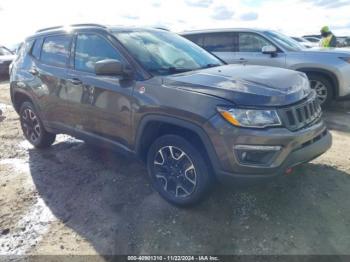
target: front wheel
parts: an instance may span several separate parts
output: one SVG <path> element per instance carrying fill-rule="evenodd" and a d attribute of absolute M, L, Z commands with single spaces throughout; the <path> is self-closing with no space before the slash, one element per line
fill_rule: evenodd
<path fill-rule="evenodd" d="M 333 97 L 333 90 L 332 86 L 331 81 L 325 77 L 321 75 L 315 74 L 309 74 L 310 87 L 315 90 L 316 94 L 321 106 L 325 108 L 330 105 L 331 102 Z"/>
<path fill-rule="evenodd" d="M 51 146 L 54 142 L 57 135 L 50 133 L 45 130 L 39 117 L 34 108 L 33 104 L 29 102 L 24 102 L 20 109 L 20 120 L 23 133 L 25 137 L 31 144 L 37 148 L 45 148 Z"/>
<path fill-rule="evenodd" d="M 175 135 L 166 135 L 157 139 L 150 148 L 148 153 L 147 162 L 148 172 L 154 187 L 159 193 L 164 198 L 170 203 L 181 206 L 186 206 L 194 204 L 203 199 L 206 195 L 211 186 L 211 181 L 208 167 L 202 155 L 195 147 L 182 137 Z"/>

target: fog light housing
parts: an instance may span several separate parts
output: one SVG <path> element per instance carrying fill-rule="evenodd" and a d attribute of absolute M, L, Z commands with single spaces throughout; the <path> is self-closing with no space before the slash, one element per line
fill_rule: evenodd
<path fill-rule="evenodd" d="M 235 154 L 240 164 L 247 165 L 258 165 L 265 166 L 271 164 L 272 162 L 275 158 L 278 153 L 282 148 L 281 146 L 264 146 L 258 145 L 260 146 L 250 145 L 235 145 L 234 148 Z"/>

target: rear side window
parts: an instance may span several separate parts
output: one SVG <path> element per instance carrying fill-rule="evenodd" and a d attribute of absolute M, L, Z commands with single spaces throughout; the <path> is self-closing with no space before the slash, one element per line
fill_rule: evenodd
<path fill-rule="evenodd" d="M 233 34 L 228 32 L 227 33 L 223 32 L 225 33 L 213 33 L 207 34 L 203 36 L 203 46 L 207 51 L 212 52 L 233 52 L 234 50 L 234 39 Z"/>
<path fill-rule="evenodd" d="M 33 46 L 32 50 L 31 54 L 32 52 L 32 56 L 39 60 L 40 58 L 42 43 L 42 39 L 36 39 Z"/>
<path fill-rule="evenodd" d="M 184 37 L 198 45 L 202 47 L 204 46 L 203 37 L 203 35 L 201 34 L 196 34 L 192 35 L 186 35 L 182 36 Z"/>
<path fill-rule="evenodd" d="M 108 41 L 101 37 L 97 35 L 91 34 L 78 34 L 75 50 L 75 69 L 81 71 L 90 72 L 95 73 L 94 67 L 96 62 L 106 59 L 115 59 L 123 62 L 122 56 L 120 54 Z"/>
<path fill-rule="evenodd" d="M 67 35 L 61 35 L 57 36 L 50 36 L 45 38 L 42 49 L 41 56 L 41 61 L 47 64 L 63 67 L 66 65 L 69 57 L 69 53 L 70 47 L 71 37 Z"/>
<path fill-rule="evenodd" d="M 252 33 L 240 33 L 239 36 L 239 52 L 260 52 L 262 51 L 262 47 L 266 46 L 271 45 L 266 39 L 259 35 Z"/>

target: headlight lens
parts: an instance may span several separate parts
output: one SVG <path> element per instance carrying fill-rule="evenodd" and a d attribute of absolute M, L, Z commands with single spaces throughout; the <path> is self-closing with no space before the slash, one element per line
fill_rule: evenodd
<path fill-rule="evenodd" d="M 350 63 L 350 57 L 339 57 L 339 58 L 348 63 Z"/>
<path fill-rule="evenodd" d="M 281 126 L 281 121 L 276 111 L 274 110 L 265 110 L 243 109 L 239 109 L 235 108 L 227 109 L 221 107 L 217 107 L 219 112 L 227 121 L 236 126 L 243 127 L 258 128 L 262 128 L 274 126 Z"/>

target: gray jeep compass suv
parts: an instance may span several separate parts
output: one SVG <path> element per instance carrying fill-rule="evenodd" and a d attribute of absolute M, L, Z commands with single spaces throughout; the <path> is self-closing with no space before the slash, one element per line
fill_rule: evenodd
<path fill-rule="evenodd" d="M 155 188 L 166 200 L 178 205 L 190 205 L 202 199 L 216 180 L 237 179 L 254 180 L 282 174 L 295 165 L 310 161 L 325 152 L 331 145 L 331 137 L 322 120 L 320 106 L 305 74 L 284 69 L 259 66 L 228 65 L 185 38 L 164 30 L 138 28 L 108 27 L 92 24 L 81 24 L 68 27 L 59 27 L 44 29 L 26 39 L 12 68 L 10 81 L 13 106 L 19 114 L 24 136 L 37 148 L 49 147 L 55 140 L 56 134 L 65 133 L 95 144 L 113 149 L 141 159 L 147 164 L 149 176 Z"/>

